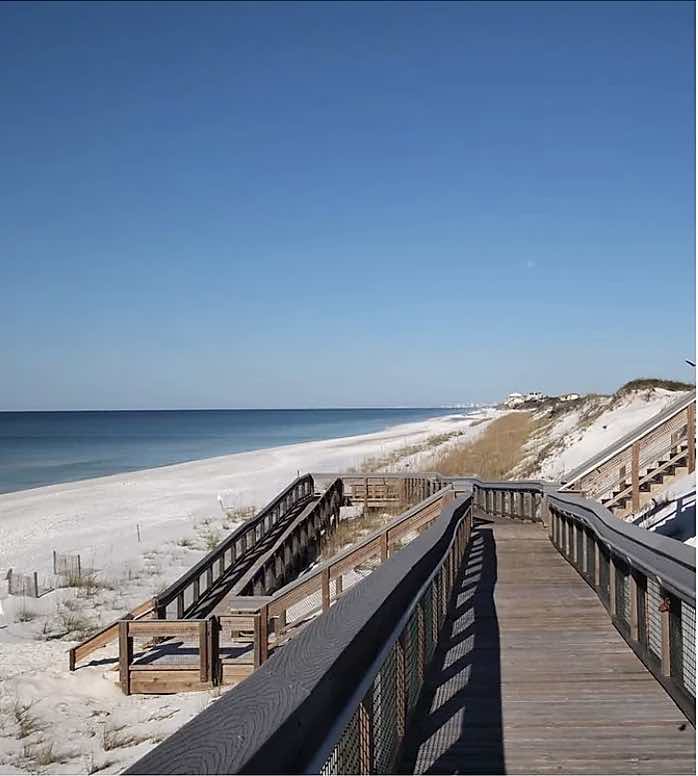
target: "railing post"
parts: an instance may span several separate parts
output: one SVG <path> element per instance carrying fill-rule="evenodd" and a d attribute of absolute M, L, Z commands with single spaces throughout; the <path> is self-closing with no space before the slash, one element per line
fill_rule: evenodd
<path fill-rule="evenodd" d="M 220 684 L 219 668 L 220 664 L 219 659 L 219 638 L 220 624 L 217 616 L 211 616 L 208 621 L 208 647 L 209 669 L 209 679 L 214 686 Z"/>
<path fill-rule="evenodd" d="M 129 636 L 128 627 L 129 629 L 129 620 L 123 620 L 119 622 L 119 674 L 121 690 L 126 695 L 130 695 L 130 668 L 133 658 L 133 638 Z"/>
<path fill-rule="evenodd" d="M 268 606 L 264 605 L 261 609 L 255 616 L 254 623 L 254 664 L 255 668 L 259 668 L 266 660 L 268 656 Z"/>
<path fill-rule="evenodd" d="M 631 471 L 632 493 L 632 511 L 635 512 L 640 508 L 639 470 L 640 450 L 640 444 L 638 440 L 632 445 L 631 456 Z"/>
<path fill-rule="evenodd" d="M 595 589 L 600 589 L 600 546 L 598 540 L 594 537 L 594 561 L 593 578 L 593 582 Z"/>
<path fill-rule="evenodd" d="M 381 536 L 381 545 L 380 549 L 381 563 L 388 559 L 389 551 L 387 529 Z"/>
<path fill-rule="evenodd" d="M 670 599 L 664 590 L 660 588 L 660 595 L 663 599 L 659 608 L 661 619 L 661 671 L 663 676 L 670 677 L 672 672 L 671 657 L 670 613 Z"/>
<path fill-rule="evenodd" d="M 616 589 L 616 569 L 614 557 L 612 553 L 609 553 L 609 610 L 611 618 L 615 617 L 617 614 Z"/>
<path fill-rule="evenodd" d="M 689 473 L 695 471 L 695 454 L 696 432 L 696 406 L 694 402 L 687 407 L 687 433 L 688 437 L 687 462 Z"/>
<path fill-rule="evenodd" d="M 206 684 L 211 678 L 209 675 L 209 658 L 208 649 L 209 645 L 208 628 L 208 621 L 201 621 L 199 625 L 199 681 Z"/>
<path fill-rule="evenodd" d="M 634 642 L 639 642 L 639 616 L 638 597 L 640 590 L 638 586 L 635 574 L 632 569 L 629 569 L 629 580 L 630 610 L 630 637 Z"/>
<path fill-rule="evenodd" d="M 327 611 L 330 607 L 330 586 L 329 567 L 323 570 L 321 577 L 322 605 L 323 612 Z"/>

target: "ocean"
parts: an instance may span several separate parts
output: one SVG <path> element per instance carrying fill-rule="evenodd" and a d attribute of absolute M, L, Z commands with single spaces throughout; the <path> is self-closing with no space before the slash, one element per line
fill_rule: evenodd
<path fill-rule="evenodd" d="M 368 409 L 262 410 L 215 410 L 0 412 L 0 494 L 47 485 L 96 477 L 287 444 L 376 432 L 395 425 L 453 413 L 446 409 Z"/>

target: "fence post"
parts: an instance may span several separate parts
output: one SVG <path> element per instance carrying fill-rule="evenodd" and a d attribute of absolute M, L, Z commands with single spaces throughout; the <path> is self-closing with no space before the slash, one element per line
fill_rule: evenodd
<path fill-rule="evenodd" d="M 695 471 L 695 465 L 696 421 L 696 406 L 694 402 L 687 407 L 687 431 L 688 439 L 687 462 L 689 473 Z"/>
<path fill-rule="evenodd" d="M 39 596 L 38 575 L 36 571 L 33 574 L 33 578 L 35 598 L 39 598 Z"/>
<path fill-rule="evenodd" d="M 639 641 L 639 626 L 638 599 L 639 589 L 635 575 L 631 568 L 629 571 L 630 616 L 630 637 L 635 642 Z"/>
<path fill-rule="evenodd" d="M 53 574 L 56 575 L 57 573 L 57 554 L 55 550 L 55 549 L 51 552 L 53 552 Z"/>
<path fill-rule="evenodd" d="M 263 662 L 265 662 L 268 656 L 268 606 L 264 605 L 261 609 L 255 616 L 254 625 L 254 663 L 255 669 L 260 667 Z"/>
<path fill-rule="evenodd" d="M 199 622 L 199 681 L 204 684 L 212 678 L 209 675 L 209 660 L 208 649 L 209 645 L 208 628 L 208 621 Z"/>
<path fill-rule="evenodd" d="M 119 666 L 120 684 L 122 691 L 125 695 L 130 695 L 130 667 L 133 657 L 133 638 L 129 636 L 128 630 L 129 624 L 129 620 L 121 620 L 119 623 Z"/>
<path fill-rule="evenodd" d="M 638 440 L 632 445 L 631 460 L 632 497 L 632 511 L 635 512 L 640 508 L 639 471 L 640 445 Z"/>
<path fill-rule="evenodd" d="M 383 562 L 388 559 L 389 551 L 388 542 L 387 529 L 381 536 L 381 546 L 380 551 L 381 561 Z"/>
<path fill-rule="evenodd" d="M 661 671 L 662 675 L 667 677 L 671 676 L 671 650 L 670 627 L 670 600 L 665 591 L 660 588 L 660 594 L 663 600 L 659 608 L 661 619 Z"/>
<path fill-rule="evenodd" d="M 330 590 L 329 567 L 323 570 L 321 576 L 322 604 L 322 608 L 323 612 L 327 611 L 330 607 Z"/>
<path fill-rule="evenodd" d="M 616 587 L 616 569 L 614 557 L 612 553 L 609 553 L 609 610 L 612 620 L 617 614 Z"/>
<path fill-rule="evenodd" d="M 213 686 L 220 684 L 220 679 L 218 674 L 219 670 L 219 638 L 220 623 L 215 615 L 209 618 L 208 623 L 208 648 L 209 670 L 209 680 Z"/>

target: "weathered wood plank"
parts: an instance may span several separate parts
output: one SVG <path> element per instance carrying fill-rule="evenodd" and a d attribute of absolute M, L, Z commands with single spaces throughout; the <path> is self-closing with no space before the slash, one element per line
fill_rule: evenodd
<path fill-rule="evenodd" d="M 408 742 L 399 772 L 462 773 L 695 773 L 695 731 L 674 703 L 618 633 L 593 590 L 555 550 L 542 526 L 497 520 L 477 526 L 465 568 L 461 571 L 447 621 L 413 721 L 408 727 Z"/>

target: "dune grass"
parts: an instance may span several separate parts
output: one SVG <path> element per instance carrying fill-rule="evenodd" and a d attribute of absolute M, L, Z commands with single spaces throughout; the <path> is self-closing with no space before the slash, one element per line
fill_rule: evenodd
<path fill-rule="evenodd" d="M 453 447 L 434 457 L 433 468 L 444 475 L 475 475 L 485 479 L 506 479 L 513 468 L 521 461 L 523 453 L 523 445 L 536 428 L 536 424 L 530 412 L 513 412 L 494 420 L 480 436 L 470 442 Z"/>

